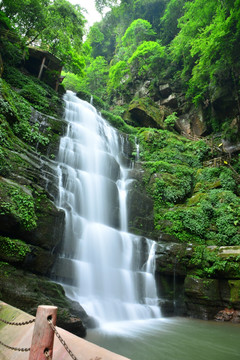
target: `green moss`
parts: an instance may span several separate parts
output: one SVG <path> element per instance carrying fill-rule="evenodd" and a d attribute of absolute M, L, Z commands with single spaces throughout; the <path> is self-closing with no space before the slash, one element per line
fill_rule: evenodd
<path fill-rule="evenodd" d="M 148 97 L 146 98 L 138 98 L 133 100 L 129 106 L 128 111 L 130 113 L 137 111 L 137 112 L 142 111 L 147 122 L 151 123 L 151 125 L 160 128 L 165 128 L 166 125 L 164 123 L 165 112 L 151 100 L 152 99 Z M 135 124 L 135 126 L 148 126 L 145 124 L 141 124 L 139 120 L 138 121 L 138 116 L 131 115 L 131 119 L 132 118 L 134 117 L 133 121 Z M 170 111 L 167 111 L 167 115 L 170 115 Z"/>
<path fill-rule="evenodd" d="M 104 110 L 102 110 L 101 113 L 104 118 L 114 127 L 120 131 L 126 133 L 131 134 L 136 133 L 136 129 L 135 129 L 131 126 L 127 125 L 123 119 L 120 116 L 112 114 L 111 112 Z"/>
<path fill-rule="evenodd" d="M 13 185 L 5 182 L 0 182 L 0 196 L 2 200 L 0 207 L 0 215 L 9 215 L 13 216 L 20 225 L 25 229 L 29 231 L 35 228 L 37 224 L 36 225 L 37 218 L 35 212 L 34 200 L 27 190 L 24 191 L 24 187 L 21 187 L 16 184 Z"/>
<path fill-rule="evenodd" d="M 206 198 L 207 194 L 206 193 L 198 192 L 198 193 L 193 195 L 191 198 L 187 199 L 186 205 L 187 204 L 189 206 L 194 206 L 200 204 L 203 199 Z"/>
<path fill-rule="evenodd" d="M 144 181 L 149 194 L 154 201 L 155 230 L 174 236 L 178 241 L 195 242 L 202 244 L 235 245 L 240 245 L 240 233 L 239 229 L 240 219 L 239 205 L 240 201 L 238 196 L 236 182 L 233 177 L 231 170 L 225 167 L 213 168 L 202 168 L 202 162 L 210 152 L 207 144 L 202 141 L 193 142 L 176 134 L 163 130 L 141 128 L 138 132 L 138 140 L 140 144 L 140 159 L 145 169 Z"/>
<path fill-rule="evenodd" d="M 233 304 L 240 301 L 240 280 L 229 280 L 228 282 L 230 289 L 230 300 Z"/>
<path fill-rule="evenodd" d="M 46 114 L 52 115 L 56 115 L 59 111 L 62 106 L 62 103 L 57 93 L 49 86 L 35 77 L 29 75 L 23 74 L 20 70 L 10 66 L 5 66 L 3 76 L 6 81 L 12 86 L 19 89 L 19 94 L 26 100 L 25 104 L 30 103 L 35 109 L 40 111 Z"/>
<path fill-rule="evenodd" d="M 30 249 L 28 245 L 22 241 L 17 239 L 11 239 L 8 237 L 4 237 L 0 236 L 0 254 L 1 260 L 17 263 L 18 262 L 22 262 L 30 251 Z"/>
<path fill-rule="evenodd" d="M 14 318 L 18 316 L 19 314 L 19 310 L 12 307 L 8 307 L 3 305 L 0 305 L 0 318 L 5 320 L 6 321 L 12 322 Z M 6 324 L 0 321 L 0 330 L 6 326 Z"/>

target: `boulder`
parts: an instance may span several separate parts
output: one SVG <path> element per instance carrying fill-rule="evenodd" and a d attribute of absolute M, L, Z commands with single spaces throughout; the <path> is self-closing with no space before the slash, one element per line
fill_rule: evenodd
<path fill-rule="evenodd" d="M 147 82 L 146 80 L 138 90 L 135 95 L 135 97 L 145 97 L 149 96 L 150 92 L 150 89 L 149 88 L 151 84 L 151 82 L 149 79 Z"/>
<path fill-rule="evenodd" d="M 166 112 L 167 111 L 163 108 L 165 107 L 160 107 L 155 104 L 148 99 L 146 99 L 142 98 L 132 102 L 129 107 L 129 112 L 133 121 L 135 126 L 147 127 L 164 128 L 164 119 Z"/>
<path fill-rule="evenodd" d="M 222 310 L 221 310 L 214 316 L 214 320 L 219 321 L 238 323 L 240 323 L 240 311 L 232 309 L 226 308 Z"/>
<path fill-rule="evenodd" d="M 237 113 L 238 106 L 237 102 L 237 98 L 233 90 L 233 85 L 231 81 L 227 82 L 226 82 L 221 86 L 217 86 L 210 84 L 209 88 L 210 90 L 210 100 L 212 109 L 212 115 L 215 116 L 223 121 L 227 118 L 230 118 L 236 115 Z"/>
<path fill-rule="evenodd" d="M 181 244 L 172 242 L 166 243 L 162 241 L 158 243 L 156 250 L 156 271 L 162 274 L 169 275 L 178 275 L 183 277 L 187 275 L 187 272 L 192 252 L 192 247 L 186 244 Z"/>
<path fill-rule="evenodd" d="M 159 86 L 159 91 L 162 98 L 167 98 L 172 94 L 172 90 L 169 84 L 163 84 Z"/>
<path fill-rule="evenodd" d="M 170 107 L 172 109 L 177 109 L 178 105 L 177 98 L 175 94 L 172 94 L 168 96 L 168 97 L 161 101 L 161 105 L 163 105 L 167 107 Z"/>
<path fill-rule="evenodd" d="M 200 107 L 197 109 L 193 108 L 187 113 L 179 117 L 176 122 L 176 127 L 179 132 L 183 132 L 190 135 L 195 136 L 193 135 L 200 136 L 201 136 L 205 134 L 207 130 L 207 127 L 204 114 L 201 108 Z"/>
<path fill-rule="evenodd" d="M 5 263 L 0 263 L 0 276 L 1 280 L 0 285 L 0 294 L 1 300 L 30 314 L 35 316 L 38 305 L 53 305 L 58 307 L 58 314 L 57 325 L 62 327 L 69 331 L 70 331 L 79 336 L 85 337 L 86 333 L 86 328 L 83 324 L 85 320 L 87 324 L 90 320 L 88 316 L 80 305 L 67 298 L 61 285 L 52 282 L 46 278 L 32 274 L 22 270 L 19 270 Z"/>
<path fill-rule="evenodd" d="M 48 198 L 42 189 L 43 193 L 38 192 L 37 195 L 33 195 L 32 191 L 28 188 L 17 184 L 18 183 L 1 178 L 0 186 L 0 195 L 2 200 L 0 208 L 1 209 L 0 220 L 0 235 L 20 239 L 30 244 L 41 247 L 47 250 L 53 250 L 61 242 L 63 229 L 64 213 L 62 210 L 58 210 L 52 201 Z"/>
<path fill-rule="evenodd" d="M 188 275 L 187 276 L 184 283 L 185 301 L 188 315 L 194 317 L 205 319 L 207 320 L 215 318 L 217 313 L 226 307 L 231 308 L 236 310 L 240 310 L 240 280 L 233 280 L 218 278 L 220 279 L 206 278 L 200 278 L 196 276 Z"/>
<path fill-rule="evenodd" d="M 26 244 L 25 242 L 17 239 L 13 239 L 6 237 L 0 236 L 0 248 L 1 254 L 0 258 L 1 260 L 10 264 L 14 264 L 34 273 L 45 275 L 48 274 L 55 260 L 55 256 L 42 248 Z"/>
<path fill-rule="evenodd" d="M 231 155 L 231 154 L 236 153 L 240 151 L 240 143 L 239 141 L 234 143 L 228 140 L 223 139 L 222 142 L 223 146 L 223 150 L 226 154 L 227 153 Z"/>

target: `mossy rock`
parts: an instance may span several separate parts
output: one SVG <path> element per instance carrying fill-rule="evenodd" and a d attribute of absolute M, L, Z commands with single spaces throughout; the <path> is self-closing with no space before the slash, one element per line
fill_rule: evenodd
<path fill-rule="evenodd" d="M 197 192 L 199 193 L 194 194 L 192 197 L 188 198 L 186 203 L 188 207 L 189 206 L 198 205 L 205 197 L 206 199 L 207 194 L 202 192 Z"/>
<path fill-rule="evenodd" d="M 164 118 L 168 115 L 169 115 L 168 111 L 163 107 L 158 106 L 148 98 L 140 98 L 142 99 L 134 100 L 130 105 L 128 111 L 131 115 L 132 120 L 135 124 L 135 126 L 146 127 L 151 127 L 164 129 L 165 127 L 164 122 Z"/>
<path fill-rule="evenodd" d="M 20 240 L 16 239 L 11 239 L 7 237 L 0 236 L 0 257 L 1 261 L 4 261 L 12 263 L 23 263 L 27 255 L 31 251 L 29 246 L 24 242 Z"/>
<path fill-rule="evenodd" d="M 1 300 L 30 314 L 35 316 L 38 305 L 53 305 L 58 307 L 57 325 L 70 330 L 70 324 L 74 319 L 78 318 L 77 326 L 73 326 L 74 330 L 71 329 L 76 335 L 84 337 L 86 334 L 86 329 L 83 323 L 89 321 L 89 317 L 79 305 L 67 298 L 61 285 L 52 282 L 46 278 L 31 274 L 22 270 L 18 270 L 9 264 L 0 262 L 0 275 L 1 279 L 0 286 L 0 296 Z"/>
<path fill-rule="evenodd" d="M 229 280 L 228 282 L 230 289 L 230 300 L 233 306 L 240 306 L 240 280 Z"/>

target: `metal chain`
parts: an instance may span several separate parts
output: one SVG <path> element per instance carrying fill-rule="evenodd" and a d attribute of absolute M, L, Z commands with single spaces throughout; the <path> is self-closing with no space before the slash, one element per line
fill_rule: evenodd
<path fill-rule="evenodd" d="M 36 321 L 34 320 L 36 319 L 28 320 L 30 321 L 20 322 L 9 322 L 0 318 L 0 321 L 6 324 L 10 325 L 14 325 L 18 326 L 30 324 Z M 0 344 L 5 347 L 15 351 L 26 352 L 30 351 L 30 348 L 18 348 L 7 345 L 0 341 Z"/>
<path fill-rule="evenodd" d="M 9 325 L 13 325 L 20 326 L 30 324 L 36 321 L 35 320 L 35 319 L 30 320 L 28 321 L 22 322 L 16 323 L 18 322 L 9 322 L 0 318 L 0 321 L 4 323 Z"/>
<path fill-rule="evenodd" d="M 60 334 L 58 332 L 53 324 L 51 319 L 48 319 L 49 324 L 52 329 L 56 335 L 59 340 L 62 344 L 66 350 L 72 358 L 74 360 L 78 360 L 77 358 L 72 352 L 69 348 L 66 343 L 62 338 Z"/>
<path fill-rule="evenodd" d="M 50 355 L 49 350 L 45 350 L 47 351 L 44 351 L 44 356 L 45 354 L 46 359 L 52 360 L 51 356 Z"/>
<path fill-rule="evenodd" d="M 10 349 L 15 351 L 26 352 L 30 351 L 30 348 L 18 348 L 9 346 L 0 341 L 0 344 Z"/>

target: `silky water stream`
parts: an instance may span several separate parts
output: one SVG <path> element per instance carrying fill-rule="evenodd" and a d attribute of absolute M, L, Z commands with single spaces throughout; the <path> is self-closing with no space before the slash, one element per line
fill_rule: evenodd
<path fill-rule="evenodd" d="M 232 326 L 225 335 L 226 343 L 225 348 L 219 334 L 223 334 L 224 328 L 215 324 L 183 319 L 161 319 L 154 276 L 154 264 L 155 242 L 135 235 L 128 232 L 128 226 L 126 201 L 128 188 L 132 180 L 128 178 L 129 164 L 124 155 L 124 147 L 126 139 L 110 126 L 96 111 L 92 105 L 80 99 L 69 90 L 65 96 L 65 119 L 68 124 L 66 135 L 61 139 L 58 158 L 59 197 L 57 206 L 65 211 L 65 222 L 64 241 L 62 253 L 56 264 L 54 271 L 57 281 L 62 284 L 68 297 L 79 302 L 88 314 L 98 320 L 99 328 L 87 331 L 89 340 L 134 360 L 187 359 L 232 360 L 239 359 L 237 332 L 240 328 Z M 212 344 L 209 337 L 205 334 L 210 332 L 216 334 Z M 196 332 L 196 341 L 191 341 Z"/>

